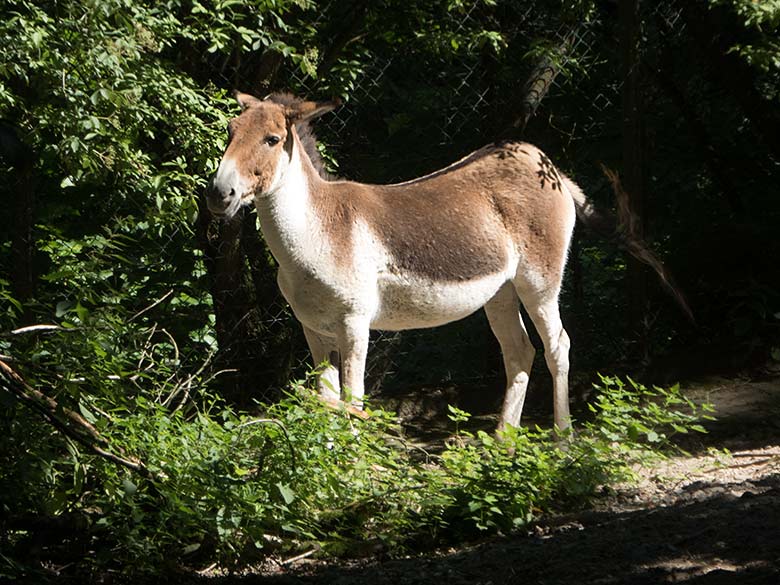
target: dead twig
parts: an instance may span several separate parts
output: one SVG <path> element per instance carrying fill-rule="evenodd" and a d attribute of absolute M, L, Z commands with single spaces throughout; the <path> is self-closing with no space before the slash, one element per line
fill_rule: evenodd
<path fill-rule="evenodd" d="M 58 325 L 48 324 L 37 324 L 23 327 L 15 329 L 10 332 L 12 335 L 27 334 L 25 333 L 48 331 L 58 331 L 65 330 L 64 328 Z"/>
<path fill-rule="evenodd" d="M 780 455 L 768 455 L 754 461 L 743 463 L 738 463 L 726 465 L 721 465 L 703 470 L 703 473 L 709 473 L 717 471 L 721 469 L 734 469 L 754 467 L 762 467 L 776 462 L 780 462 Z M 750 455 L 741 455 L 745 457 Z"/>
<path fill-rule="evenodd" d="M 178 405 L 174 408 L 174 412 L 182 408 L 189 396 L 190 390 L 193 383 L 207 368 L 211 363 L 218 350 L 211 350 L 199 368 L 182 382 L 177 383 L 166 398 L 160 403 L 168 408 L 173 402 L 174 398 L 184 391 L 184 395 L 179 401 Z M 232 369 L 224 369 L 215 373 L 204 381 L 203 384 L 207 384 L 217 376 L 225 372 L 236 371 Z M 177 350 L 177 360 L 178 358 L 178 348 Z"/>
<path fill-rule="evenodd" d="M 197 574 L 202 576 L 206 576 L 210 574 L 217 566 L 217 563 L 215 562 L 203 569 L 196 571 Z"/>
<path fill-rule="evenodd" d="M 307 551 L 287 559 L 280 561 L 280 566 L 285 566 L 289 565 L 313 555 L 320 551 L 320 546 L 315 546 L 315 547 Z"/>
<path fill-rule="evenodd" d="M 173 288 L 167 292 L 161 297 L 153 302 L 153 303 L 142 309 L 129 318 L 127 322 L 129 323 L 150 310 L 156 306 L 163 302 L 174 293 Z"/>

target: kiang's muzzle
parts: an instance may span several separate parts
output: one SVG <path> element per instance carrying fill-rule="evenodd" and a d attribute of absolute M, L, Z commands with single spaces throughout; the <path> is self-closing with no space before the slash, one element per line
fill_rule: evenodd
<path fill-rule="evenodd" d="M 242 204 L 247 197 L 251 189 L 247 183 L 237 171 L 232 161 L 224 158 L 217 171 L 211 180 L 206 193 L 206 202 L 211 213 L 217 216 L 230 218 L 235 215 Z"/>
<path fill-rule="evenodd" d="M 230 213 L 233 207 L 239 207 L 234 204 L 239 201 L 234 189 L 225 190 L 220 188 L 213 178 L 207 186 L 205 196 L 208 209 L 215 216 L 221 217 L 233 215 L 236 212 Z"/>

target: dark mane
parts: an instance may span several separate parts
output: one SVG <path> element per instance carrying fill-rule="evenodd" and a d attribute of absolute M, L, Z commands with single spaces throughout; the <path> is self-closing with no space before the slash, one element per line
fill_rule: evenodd
<path fill-rule="evenodd" d="M 296 124 L 297 132 L 305 151 L 308 155 L 315 169 L 321 177 L 327 180 L 333 180 L 333 177 L 327 171 L 322 157 L 317 147 L 317 139 L 309 122 L 308 121 Z M 269 95 L 266 99 L 280 105 L 287 106 L 305 101 L 287 92 L 276 92 Z"/>

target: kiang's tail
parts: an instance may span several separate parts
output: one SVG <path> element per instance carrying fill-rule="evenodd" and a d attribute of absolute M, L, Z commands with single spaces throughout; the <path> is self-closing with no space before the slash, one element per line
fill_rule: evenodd
<path fill-rule="evenodd" d="M 624 189 L 616 172 L 602 166 L 603 171 L 611 184 L 617 200 L 617 215 L 596 208 L 575 183 L 561 173 L 563 183 L 574 201 L 578 219 L 585 225 L 601 236 L 609 239 L 616 238 L 633 257 L 651 267 L 658 276 L 664 288 L 672 297 L 690 320 L 694 320 L 692 312 L 683 294 L 674 281 L 672 276 L 657 256 L 651 251 L 638 232 L 638 216 L 630 210 L 628 195 Z"/>

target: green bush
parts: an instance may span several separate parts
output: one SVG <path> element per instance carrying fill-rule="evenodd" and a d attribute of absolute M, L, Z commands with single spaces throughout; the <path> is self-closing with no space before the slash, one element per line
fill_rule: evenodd
<path fill-rule="evenodd" d="M 671 440 L 676 433 L 706 432 L 698 422 L 712 408 L 707 404 L 699 406 L 683 396 L 678 385 L 667 389 L 646 387 L 631 380 L 627 386 L 618 378 L 601 376 L 594 402 L 589 405 L 593 418 L 578 425 L 577 434 L 562 434 L 545 429 L 511 428 L 498 437 L 479 431 L 475 436 L 463 431 L 458 434 L 459 440 L 450 445 L 442 457 L 441 464 L 446 475 L 456 481 L 452 490 L 453 500 L 447 512 L 453 524 L 484 531 L 512 529 L 525 524 L 542 513 L 576 508 L 584 504 L 606 483 L 633 478 L 632 466 L 661 455 L 673 447 Z M 452 420 L 463 421 L 467 414 L 452 408 Z"/>
<path fill-rule="evenodd" d="M 2 505 L 10 520 L 2 544 L 5 575 L 23 572 L 32 531 L 15 529 L 14 518 L 37 516 L 42 526 L 66 515 L 80 530 L 60 544 L 79 569 L 157 571 L 166 566 L 200 566 L 214 562 L 229 569 L 269 554 L 289 554 L 318 548 L 325 555 L 366 554 L 378 550 L 397 551 L 521 528 L 542 514 L 575 509 L 585 504 L 605 484 L 630 477 L 631 465 L 661 452 L 675 433 L 704 430 L 697 422 L 702 411 L 681 395 L 679 388 L 655 389 L 602 377 L 590 420 L 578 424 L 576 436 L 541 429 L 511 428 L 498 436 L 458 428 L 441 455 L 433 456 L 408 446 L 394 414 L 373 409 L 365 420 L 322 404 L 307 381 L 295 383 L 284 400 L 266 409 L 261 418 L 238 412 L 202 391 L 182 409 L 164 405 L 159 393 L 115 394 L 112 406 L 106 398 L 96 403 L 82 393 L 79 408 L 115 449 L 145 462 L 147 477 L 88 453 L 74 443 L 55 434 L 13 404 L 5 403 L 3 465 L 0 474 Z M 451 407 L 451 417 L 459 428 L 469 419 L 469 414 Z M 74 541 L 91 553 L 75 559 Z"/>

